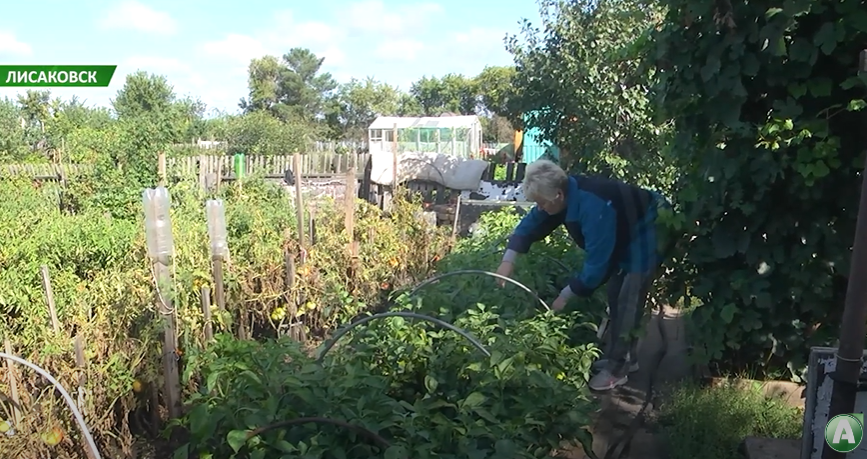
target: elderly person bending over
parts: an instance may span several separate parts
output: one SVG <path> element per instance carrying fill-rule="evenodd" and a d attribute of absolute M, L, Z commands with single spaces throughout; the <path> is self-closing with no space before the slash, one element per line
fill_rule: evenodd
<path fill-rule="evenodd" d="M 578 175 L 570 176 L 554 162 L 539 160 L 528 165 L 523 185 L 524 196 L 537 203 L 514 230 L 497 273 L 507 277 L 512 274 L 516 257 L 529 251 L 531 244 L 544 238 L 560 225 L 565 225 L 570 236 L 585 253 L 583 268 L 563 289 L 551 307 L 560 311 L 571 297 L 578 296 L 587 297 L 607 281 L 610 323 L 603 357 L 593 364 L 595 374 L 589 382 L 590 388 L 598 391 L 609 390 L 628 382 L 628 374 L 638 370 L 636 330 L 640 327 L 649 290 L 661 261 L 658 251 L 655 222 L 659 206 L 670 206 L 663 197 L 654 192 L 610 179 Z"/>

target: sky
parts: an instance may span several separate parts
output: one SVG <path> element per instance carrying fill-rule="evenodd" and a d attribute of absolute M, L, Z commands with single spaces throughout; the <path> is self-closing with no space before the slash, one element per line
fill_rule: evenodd
<path fill-rule="evenodd" d="M 518 34 L 523 17 L 538 23 L 538 7 L 534 0 L 507 2 L 492 0 L 425 0 L 418 2 L 382 0 L 345 0 L 305 1 L 249 0 L 241 1 L 214 0 L 43 0 L 35 3 L 5 1 L 0 19 L 0 64 L 71 65 L 119 65 L 109 88 L 52 88 L 52 94 L 66 99 L 75 94 L 89 105 L 107 106 L 125 81 L 125 75 L 141 70 L 166 76 L 178 96 L 196 96 L 213 109 L 237 112 L 238 101 L 247 95 L 246 74 L 250 59 L 267 55 L 280 56 L 293 47 L 304 47 L 325 58 L 323 68 L 341 82 L 370 76 L 408 90 L 410 83 L 423 76 L 441 76 L 447 73 L 477 74 L 487 65 L 507 65 L 513 62 L 502 41 L 507 34 Z M 25 88 L 0 88 L 0 97 L 13 97 Z"/>

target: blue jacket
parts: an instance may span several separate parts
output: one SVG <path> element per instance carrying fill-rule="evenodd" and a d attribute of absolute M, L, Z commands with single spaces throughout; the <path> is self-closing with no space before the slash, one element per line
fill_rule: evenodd
<path fill-rule="evenodd" d="M 629 272 L 646 272 L 656 268 L 662 260 L 658 252 L 655 223 L 658 206 L 669 206 L 666 200 L 657 193 L 617 181 L 598 177 L 580 176 L 570 176 L 566 197 L 566 208 L 560 214 L 550 215 L 536 206 L 524 217 L 511 236 L 507 248 L 519 253 L 527 253 L 532 243 L 542 240 L 561 224 L 565 225 L 570 236 L 585 253 L 583 270 L 568 283 L 573 293 L 587 297 L 619 269 Z"/>

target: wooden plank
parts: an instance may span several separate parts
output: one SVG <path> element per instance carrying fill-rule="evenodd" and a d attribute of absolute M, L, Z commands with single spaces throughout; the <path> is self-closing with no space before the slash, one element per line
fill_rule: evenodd
<path fill-rule="evenodd" d="M 483 205 L 500 206 L 504 206 L 511 205 L 521 207 L 531 207 L 535 205 L 535 202 L 519 201 L 497 200 L 484 200 L 466 199 L 462 199 L 462 205 Z"/>
<path fill-rule="evenodd" d="M 518 163 L 517 165 L 515 181 L 523 181 L 525 175 L 527 164 L 525 163 Z"/>

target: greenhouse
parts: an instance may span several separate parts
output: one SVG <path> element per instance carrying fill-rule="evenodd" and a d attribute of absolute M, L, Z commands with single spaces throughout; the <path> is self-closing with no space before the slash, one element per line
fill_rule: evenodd
<path fill-rule="evenodd" d="M 482 149 L 482 134 L 480 118 L 474 116 L 407 117 L 395 117 L 379 116 L 369 127 L 369 148 L 371 153 L 386 152 L 393 152 L 396 144 L 398 153 L 406 152 L 439 153 L 464 158 L 476 157 Z"/>

